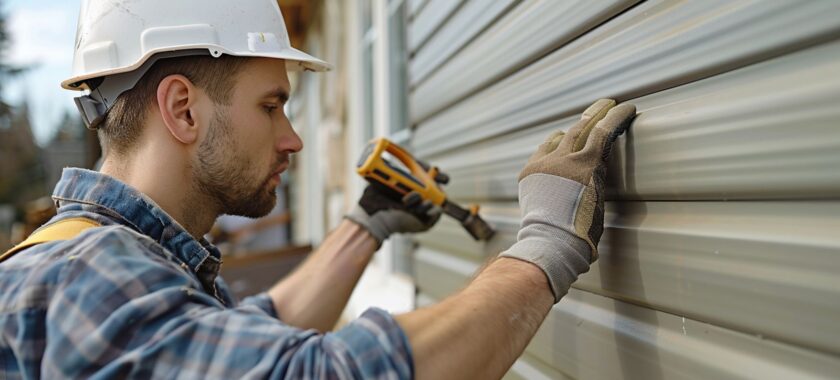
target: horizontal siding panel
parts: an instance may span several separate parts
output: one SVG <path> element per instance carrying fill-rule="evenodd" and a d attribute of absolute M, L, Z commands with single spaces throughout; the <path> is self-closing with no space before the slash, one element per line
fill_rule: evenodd
<path fill-rule="evenodd" d="M 572 380 L 573 378 L 562 373 L 529 354 L 523 354 L 512 366 L 508 373 L 502 378 L 506 380 Z"/>
<path fill-rule="evenodd" d="M 409 17 L 412 18 L 416 16 L 428 2 L 430 0 L 407 0 L 408 4 L 407 12 Z"/>
<path fill-rule="evenodd" d="M 525 0 L 508 14 L 483 33 L 414 91 L 410 98 L 411 118 L 414 123 L 425 118 L 446 105 L 475 91 L 504 73 L 526 64 L 543 54 L 574 39 L 635 2 L 630 0 L 601 0 L 579 1 Z"/>
<path fill-rule="evenodd" d="M 433 299 L 441 300 L 458 290 L 462 289 L 468 282 L 474 271 L 480 267 L 479 263 L 451 256 L 441 252 L 423 247 L 415 251 L 415 278 L 417 287 L 420 292 Z M 441 268 L 447 268 L 444 273 Z"/>
<path fill-rule="evenodd" d="M 547 120 L 557 119 L 577 113 L 598 97 L 633 98 L 715 75 L 796 50 L 813 43 L 837 38 L 840 34 L 840 2 L 832 1 L 673 1 L 644 3 L 622 14 L 533 64 L 443 111 L 436 113 L 418 126 L 413 142 L 418 154 L 427 156 L 449 150 L 465 143 L 463 136 L 487 138 Z M 459 72 L 434 83 L 430 80 L 423 84 L 439 89 L 440 93 L 415 91 L 412 97 L 412 105 L 432 99 L 441 99 L 452 89 L 445 84 L 457 83 L 465 75 Z"/>
<path fill-rule="evenodd" d="M 599 246 L 601 256 L 589 273 L 582 276 L 574 286 L 592 292 L 745 332 L 834 354 L 840 354 L 840 268 L 840 201 L 812 202 L 611 202 L 607 204 L 606 230 Z M 505 208 L 500 204 L 485 209 L 485 213 L 499 231 L 489 246 L 474 243 L 465 233 L 454 233 L 449 221 L 419 239 L 429 250 L 436 266 L 460 264 L 459 269 L 464 273 L 464 262 L 478 263 L 485 257 L 492 257 L 514 242 L 519 222 L 510 216 L 518 213 L 515 202 Z M 445 290 L 437 290 L 436 297 L 445 294 Z M 441 284 L 448 290 L 453 284 Z"/>
<path fill-rule="evenodd" d="M 486 242 L 476 242 L 457 221 L 447 216 L 442 217 L 430 233 L 412 235 L 414 239 L 425 246 L 468 260 L 476 262 L 482 262 L 508 248 L 515 239 L 520 224 L 519 211 L 515 204 L 506 203 L 489 204 L 485 203 L 481 205 L 480 213 L 485 220 L 493 226 L 497 236 Z M 512 236 L 514 240 L 508 239 Z"/>
<path fill-rule="evenodd" d="M 686 318 L 649 309 L 587 292 L 572 289 L 565 300 L 554 307 L 528 349 L 537 357 L 576 378 L 613 379 L 834 379 L 840 371 L 840 360 L 796 347 L 769 342 L 761 337 L 743 334 Z"/>
<path fill-rule="evenodd" d="M 614 379 L 664 378 L 685 379 L 741 379 L 745 378 L 784 379 L 834 378 L 840 371 L 840 362 L 838 358 L 767 340 L 760 336 L 749 335 L 580 290 L 572 289 L 562 301 L 553 307 L 546 320 L 526 350 L 528 354 L 575 378 Z M 417 278 L 419 289 L 434 298 L 440 299 L 460 288 L 479 265 L 465 260 L 452 266 L 440 258 L 448 255 L 420 247 L 417 257 L 418 268 L 424 268 Z"/>
<path fill-rule="evenodd" d="M 437 68 L 492 22 L 506 9 L 520 0 L 468 0 L 452 17 L 416 54 L 411 61 L 409 67 L 409 80 L 412 87 L 427 77 L 427 75 Z"/>
<path fill-rule="evenodd" d="M 429 0 L 428 4 L 423 7 L 421 12 L 414 18 L 410 24 L 407 37 L 409 51 L 413 52 L 431 36 L 450 15 L 454 11 L 460 6 L 463 0 Z"/>
<path fill-rule="evenodd" d="M 640 112 L 626 138 L 620 138 L 609 183 L 614 198 L 655 200 L 776 199 L 837 198 L 840 191 L 840 106 L 840 43 L 833 42 L 634 100 Z M 468 144 L 463 148 L 427 158 L 453 177 L 446 193 L 456 199 L 516 199 L 517 175 L 535 148 L 553 129 L 568 128 L 578 119 L 576 115 L 481 141 L 484 131 L 469 130 L 452 137 L 453 144 Z"/>

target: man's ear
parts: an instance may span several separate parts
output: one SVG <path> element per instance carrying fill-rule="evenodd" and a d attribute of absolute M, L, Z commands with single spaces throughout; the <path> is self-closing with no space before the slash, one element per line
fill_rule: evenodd
<path fill-rule="evenodd" d="M 192 144 L 197 140 L 199 133 L 194 117 L 192 109 L 196 102 L 198 93 L 196 88 L 189 79 L 182 75 L 173 74 L 166 77 L 158 84 L 156 96 L 158 109 L 165 125 L 173 137 L 184 144 Z"/>

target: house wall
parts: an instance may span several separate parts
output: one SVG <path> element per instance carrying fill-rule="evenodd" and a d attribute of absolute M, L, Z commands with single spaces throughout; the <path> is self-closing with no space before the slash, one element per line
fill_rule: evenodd
<path fill-rule="evenodd" d="M 628 133 L 618 140 L 609 171 L 606 225 L 598 260 L 554 309 L 507 377 L 532 379 L 787 378 L 836 378 L 840 369 L 840 198 L 840 106 L 840 1 L 661 0 L 657 1 L 611 0 L 352 0 L 319 2 L 319 27 L 307 39 L 340 62 L 332 76 L 321 76 L 319 101 L 299 107 L 295 127 L 312 106 L 319 116 L 304 122 L 307 148 L 340 149 L 345 160 L 319 166 L 324 173 L 343 172 L 339 186 L 310 179 L 297 182 L 302 199 L 313 196 L 331 200 L 323 211 L 304 201 L 300 213 L 320 212 L 322 221 L 308 220 L 298 239 L 321 238 L 335 218 L 354 203 L 365 184 L 352 171 L 365 141 L 383 134 L 407 145 L 416 155 L 442 168 L 453 178 L 445 191 L 457 202 L 482 204 L 482 213 L 499 231 L 492 241 L 477 244 L 453 220 L 445 218 L 429 233 L 392 239 L 373 260 L 374 277 L 367 275 L 348 307 L 352 316 L 376 300 L 392 311 L 431 304 L 461 289 L 481 265 L 512 244 L 518 229 L 517 175 L 533 150 L 552 130 L 569 128 L 585 107 L 603 96 L 636 103 L 639 113 Z M 380 292 L 407 279 L 418 288 L 415 292 Z M 326 106 L 331 96 L 339 98 L 338 107 Z M 314 91 L 304 84 L 296 96 Z"/>
<path fill-rule="evenodd" d="M 639 113 L 628 134 L 619 139 L 610 171 L 605 234 L 600 244 L 600 259 L 554 309 L 508 377 L 535 378 L 655 379 L 660 378 L 831 378 L 840 373 L 840 248 L 838 191 L 840 187 L 840 106 L 840 3 L 828 1 L 534 1 L 409 1 L 410 95 L 411 146 L 414 152 L 452 175 L 447 192 L 455 201 L 482 203 L 484 214 L 500 231 L 491 243 L 477 244 L 455 223 L 446 219 L 430 233 L 419 235 L 414 266 L 420 304 L 434 303 L 464 286 L 482 263 L 513 243 L 518 229 L 517 175 L 532 151 L 552 130 L 569 128 L 586 105 L 603 96 L 636 103 Z"/>

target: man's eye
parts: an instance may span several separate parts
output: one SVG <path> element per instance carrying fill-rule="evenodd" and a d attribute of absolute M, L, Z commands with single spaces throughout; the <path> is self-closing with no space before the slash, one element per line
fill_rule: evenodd
<path fill-rule="evenodd" d="M 263 107 L 265 112 L 269 114 L 273 113 L 279 107 L 275 105 L 264 105 Z"/>

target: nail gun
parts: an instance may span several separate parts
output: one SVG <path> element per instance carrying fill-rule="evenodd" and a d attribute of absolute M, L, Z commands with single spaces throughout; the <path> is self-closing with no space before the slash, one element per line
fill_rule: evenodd
<path fill-rule="evenodd" d="M 458 220 L 471 236 L 476 240 L 489 240 L 495 232 L 478 214 L 479 206 L 474 204 L 466 209 L 447 199 L 446 195 L 438 184 L 447 184 L 450 178 L 437 168 L 416 159 L 403 148 L 385 138 L 379 138 L 371 141 L 365 149 L 357 165 L 357 173 L 373 185 L 397 199 L 410 192 L 417 192 L 425 200 L 429 200 L 435 205 L 440 207 L 444 213 Z"/>

